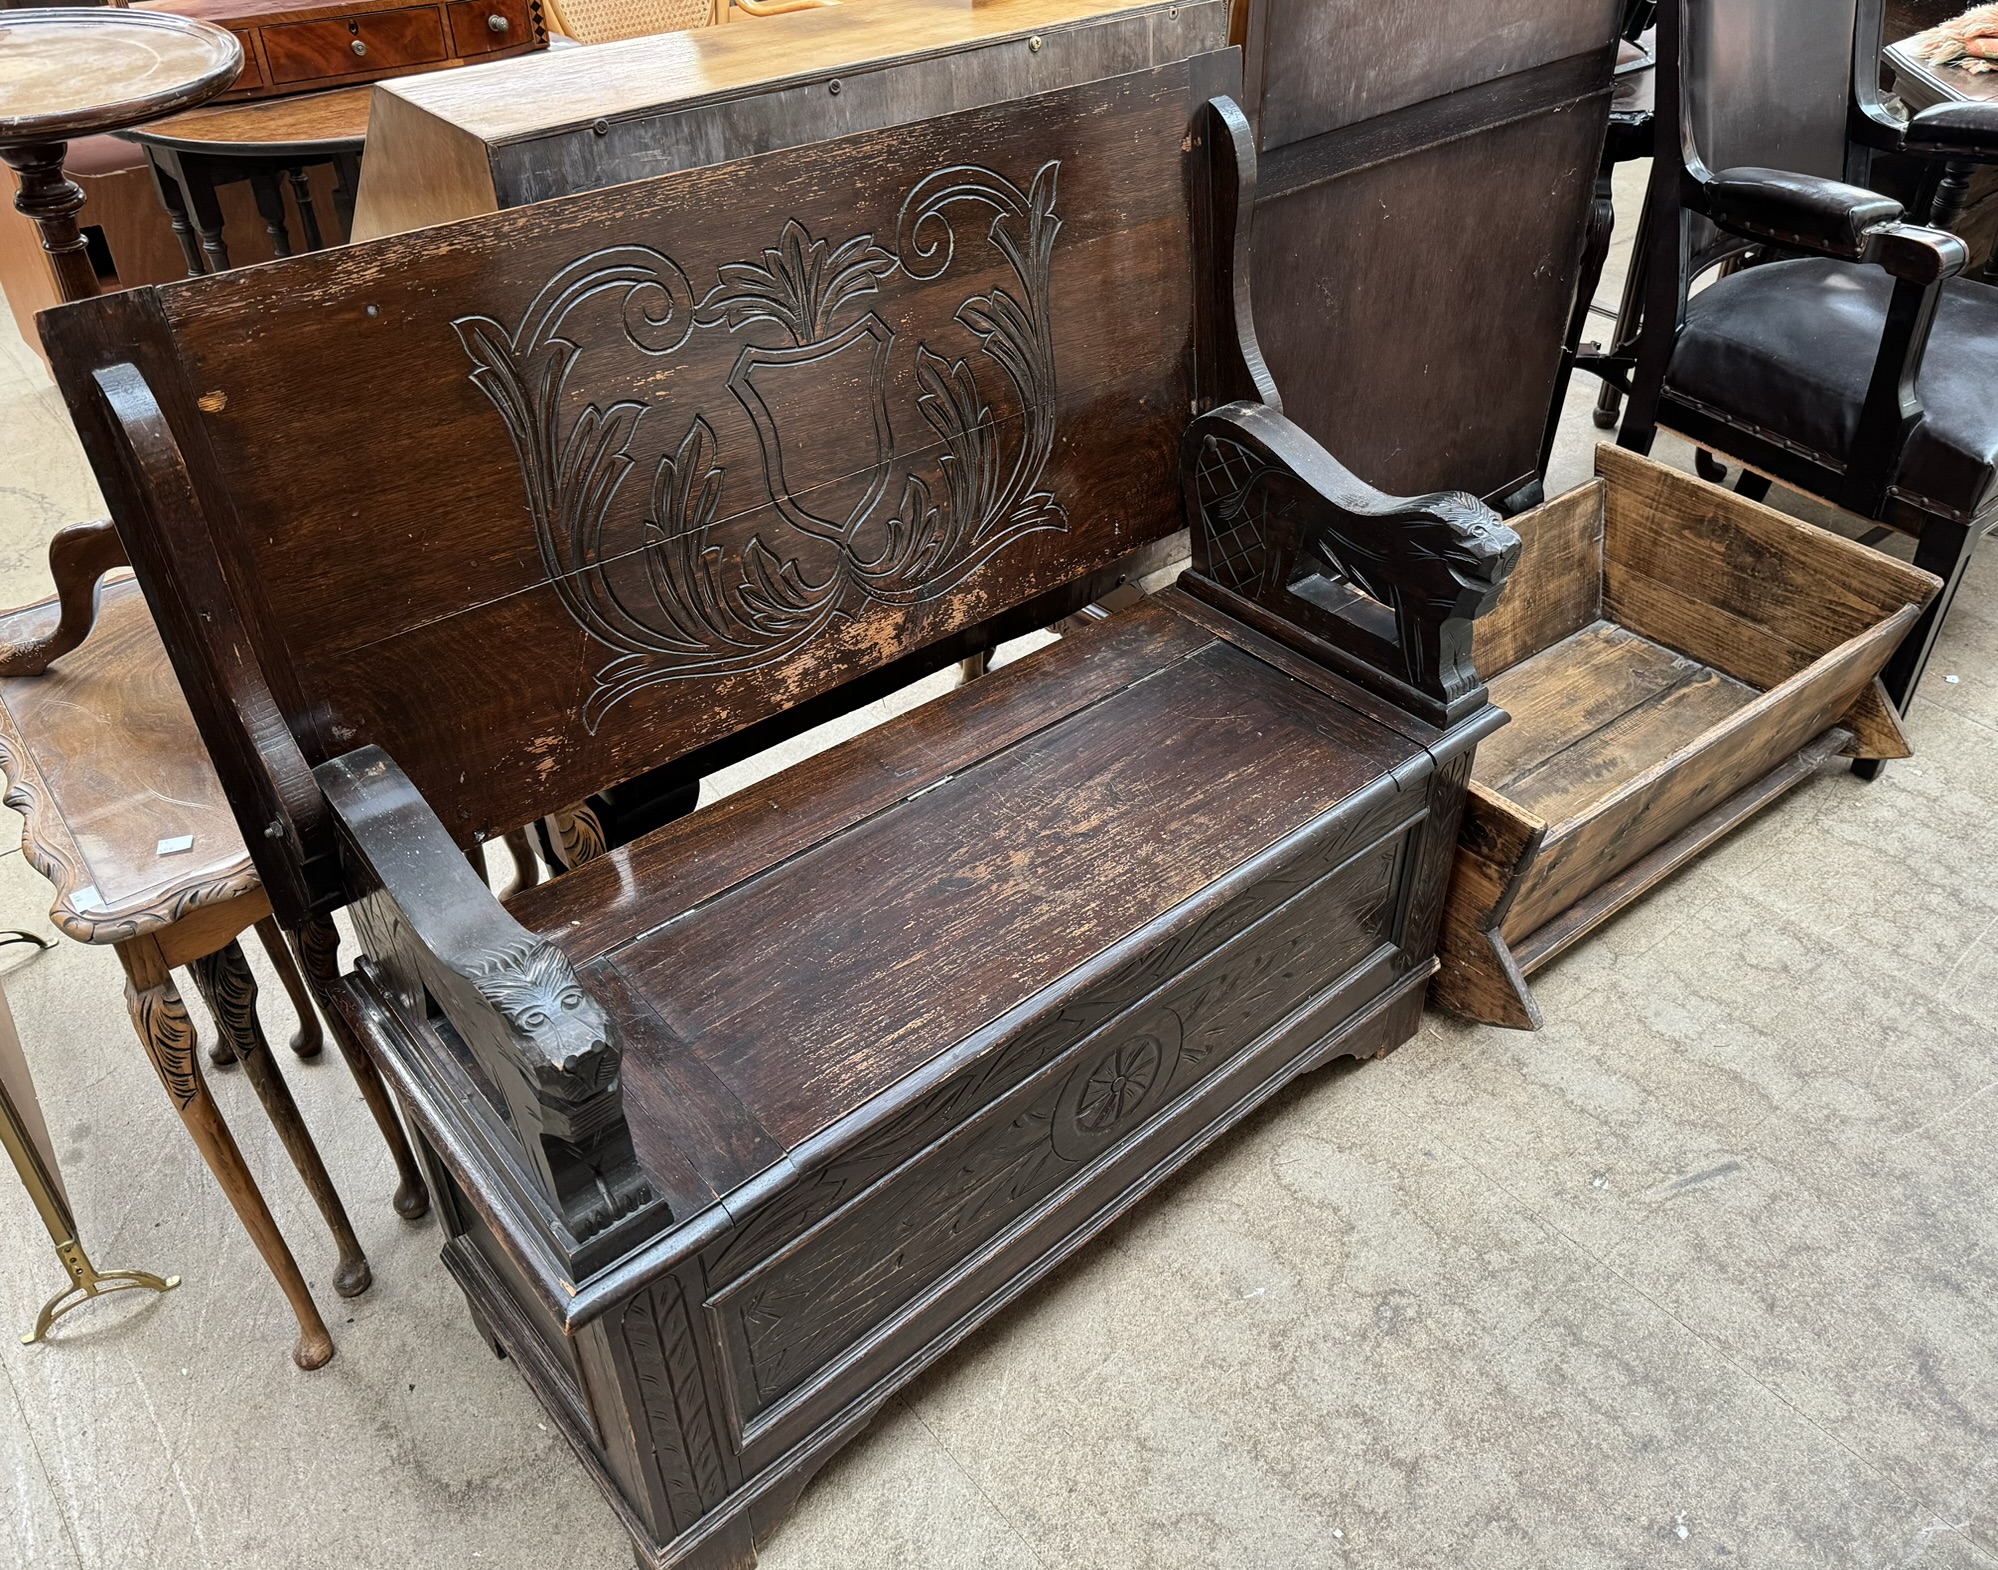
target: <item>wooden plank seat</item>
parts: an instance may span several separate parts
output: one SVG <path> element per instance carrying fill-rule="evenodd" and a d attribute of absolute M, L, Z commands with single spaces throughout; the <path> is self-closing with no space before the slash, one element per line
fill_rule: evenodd
<path fill-rule="evenodd" d="M 275 908 L 323 946 L 332 909 L 351 908 L 361 952 L 331 992 L 334 1026 L 379 1064 L 412 1121 L 448 1235 L 444 1256 L 488 1336 L 515 1360 L 651 1564 L 743 1565 L 807 1478 L 894 1390 L 1293 1076 L 1336 1055 L 1386 1051 L 1416 1026 L 1475 742 L 1501 721 L 1470 664 L 1471 632 L 1518 557 L 1518 538 L 1467 495 L 1389 498 L 1358 482 L 1282 416 L 1247 318 L 1253 155 L 1232 50 L 998 105 L 63 310 L 44 319 L 64 388 Z M 500 905 L 464 851 L 608 786 L 739 739 L 1097 574 L 1190 523 L 1196 564 L 1176 588 Z"/>

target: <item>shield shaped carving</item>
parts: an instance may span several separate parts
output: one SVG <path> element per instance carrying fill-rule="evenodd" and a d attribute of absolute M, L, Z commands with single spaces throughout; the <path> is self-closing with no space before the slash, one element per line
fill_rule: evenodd
<path fill-rule="evenodd" d="M 779 349 L 745 347 L 731 371 L 728 386 L 753 421 L 760 445 L 767 488 L 783 517 L 802 532 L 848 545 L 867 521 L 888 486 L 893 454 L 887 402 L 888 374 L 895 331 L 873 312 L 833 337 L 811 344 Z"/>

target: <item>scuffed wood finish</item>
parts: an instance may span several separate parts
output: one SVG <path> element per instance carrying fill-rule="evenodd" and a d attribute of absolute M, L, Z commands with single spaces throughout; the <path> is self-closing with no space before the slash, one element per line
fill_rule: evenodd
<path fill-rule="evenodd" d="M 51 324 L 57 361 L 217 758 L 242 774 L 241 804 L 337 1026 L 376 1062 L 412 1121 L 456 1278 L 484 1335 L 513 1358 L 653 1566 L 743 1564 L 815 1469 L 903 1384 L 1292 1078 L 1340 1055 L 1387 1052 L 1411 1032 L 1429 981 L 1473 745 L 1499 721 L 1469 665 L 1472 622 L 1499 594 L 1518 541 L 1468 495 L 1390 498 L 1362 484 L 1269 407 L 1243 280 L 1255 168 L 1245 120 L 1206 86 L 1234 65 L 1225 53 L 811 149 L 782 152 L 114 302 Z M 939 669 L 999 616 L 1071 616 L 1109 575 L 1186 523 L 1209 572 L 1257 554 L 1259 599 L 1195 575 L 1161 600 L 1066 625 L 1057 642 L 707 810 L 593 857 L 577 816 L 552 825 L 580 866 L 500 905 L 466 859 L 488 832 L 552 813 L 650 768 L 647 802 L 668 801 L 676 773 L 926 662 Z M 351 906 L 362 953 L 336 981 L 325 911 Z M 1224 440 L 1256 461 L 1241 485 L 1211 463 Z M 1280 557 L 1320 569 L 1292 594 Z"/>
<path fill-rule="evenodd" d="M 1610 33 L 1604 19 L 1622 8 L 1594 0 L 1480 0 L 1476 7 L 1437 5 L 1431 0 L 1378 0 L 1362 5 L 1325 4 L 1322 0 L 1270 0 L 1259 9 L 1262 147 L 1268 150 L 1576 56 L 1601 52 Z"/>
<path fill-rule="evenodd" d="M 1446 910 L 1435 999 L 1444 1008 L 1490 1023 L 1537 1029 L 1541 1016 L 1525 979 L 1834 755 L 1905 757 L 1908 746 L 1876 677 L 1940 585 L 1937 578 L 1618 448 L 1599 448 L 1596 481 L 1517 520 L 1524 547 L 1507 606 L 1477 636 L 1477 652 L 1510 661 L 1491 681 L 1491 698 L 1513 721 L 1479 751 Z"/>
<path fill-rule="evenodd" d="M 375 98 L 355 224 L 356 237 L 371 238 L 757 153 L 910 122 L 987 103 L 1002 102 L 1222 49 L 1227 44 L 1228 0 L 1186 0 L 1131 6 L 1112 0 L 999 0 L 968 6 L 953 0 L 869 0 L 862 4 L 544 54 L 467 76 L 431 76 L 382 85 Z M 1210 90 L 1234 91 L 1240 74 Z"/>
<path fill-rule="evenodd" d="M 1618 0 L 1246 0 L 1240 11 L 1249 110 L 1264 158 L 1253 286 L 1264 346 L 1288 416 L 1371 482 L 1405 495 L 1459 487 L 1496 503 L 1534 495 L 1542 436 L 1573 298 L 1611 98 Z M 1463 245 L 1437 244 L 1438 234 L 1461 236 Z"/>
<path fill-rule="evenodd" d="M 444 249 L 425 236 L 399 237 L 152 291 L 142 336 L 184 357 L 164 396 L 195 411 L 183 427 L 201 470 L 228 476 L 231 508 L 204 518 L 247 590 L 263 669 L 313 763 L 368 735 L 399 759 L 460 841 L 497 836 L 1107 564 L 1182 524 L 1172 457 L 1192 392 L 1184 141 L 1195 104 L 1192 67 L 1181 65 L 1047 97 L 1033 124 L 1004 107 L 678 176 L 467 223 Z M 522 530 L 524 505 L 557 522 L 582 499 L 552 494 L 556 473 L 526 470 L 511 433 L 544 417 L 564 442 L 606 438 L 601 463 L 628 445 L 638 468 L 608 500 L 600 547 Z M 578 348 L 559 406 L 537 412 L 520 402 L 513 377 L 545 363 L 558 324 L 533 302 L 599 268 L 631 282 L 590 295 L 558 328 Z M 995 414 L 979 443 L 994 517 L 951 520 L 980 493 L 952 494 L 937 427 L 973 391 Z M 794 322 L 755 292 L 779 289 L 786 247 L 850 248 L 822 313 Z M 979 346 L 995 290 L 1029 310 L 1025 393 Z M 901 529 L 906 562 L 871 587 L 856 565 L 891 549 L 890 517 L 925 508 L 924 530 Z M 997 210 L 979 188 L 1001 193 L 1007 234 L 1049 244 L 1027 278 L 988 233 Z M 746 631 L 741 586 L 770 602 L 782 635 Z M 574 651 L 562 659 L 485 661 L 472 652 L 490 646 Z M 722 609 L 704 607 L 702 550 L 720 549 Z M 619 311 L 660 313 L 650 353 L 626 334 Z M 288 914 L 287 866 L 276 854 L 265 884 Z M 931 399 L 918 344 L 952 370 Z M 685 550 L 646 556 L 648 518 Z M 659 601 L 648 563 L 676 576 L 676 608 Z M 631 248 L 639 233 L 672 236 L 673 256 Z M 818 399 L 836 399 L 848 418 L 798 417 Z M 752 645 L 744 658 L 702 662 L 731 638 Z M 782 474 L 765 469 L 768 433 L 782 433 Z M 271 814 L 298 823 L 317 794 Z M 805 655 L 802 630 L 837 611 Z M 803 589 L 842 573 L 836 598 Z M 392 559 L 377 548 L 384 535 L 410 542 Z M 622 398 L 636 384 L 667 410 Z M 639 606 L 640 629 L 605 600 Z M 320 366 L 310 387 L 284 367 Z M 1093 505 L 1067 505 L 1087 482 Z M 428 673 L 453 670 L 448 693 Z"/>

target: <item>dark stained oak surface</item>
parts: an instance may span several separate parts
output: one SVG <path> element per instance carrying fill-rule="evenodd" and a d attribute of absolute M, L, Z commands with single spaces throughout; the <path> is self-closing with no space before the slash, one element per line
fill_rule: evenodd
<path fill-rule="evenodd" d="M 1188 655 L 614 952 L 617 968 L 780 1141 L 792 1145 L 1331 807 L 1419 750 L 1229 646 L 1216 644 Z"/>
<path fill-rule="evenodd" d="M 1181 526 L 1172 455 L 1190 406 L 1193 369 L 1183 142 L 1192 106 L 1186 65 L 1048 97 L 1030 125 L 1003 107 L 810 147 L 302 259 L 280 277 L 251 269 L 172 287 L 159 296 L 186 364 L 202 442 L 230 481 L 235 518 L 218 520 L 281 641 L 313 762 L 369 740 L 401 759 L 457 835 L 503 832 L 1115 559 Z M 722 596 L 759 623 L 802 624 L 790 610 L 848 562 L 909 556 L 880 589 L 852 590 L 809 647 L 738 625 L 723 633 L 750 652 L 724 670 L 668 659 L 663 677 L 620 689 L 604 674 L 617 653 L 584 631 L 570 601 L 615 599 L 658 627 L 647 544 L 687 537 L 679 582 L 699 600 L 706 549 L 718 550 Z M 571 454 L 552 514 L 576 519 L 603 497 L 600 532 L 566 550 L 539 545 L 509 418 Z M 786 260 L 823 243 L 821 293 L 802 317 L 725 301 L 782 294 Z M 1023 327 L 1026 396 L 981 347 L 981 333 L 1017 310 L 1046 323 L 1045 348 Z M 522 397 L 557 336 L 579 345 L 553 406 L 522 413 Z M 593 270 L 648 269 L 669 287 L 576 287 Z M 1007 250 L 991 238 L 996 208 L 977 191 L 1005 190 Z M 517 664 L 466 657 L 498 642 L 520 649 Z M 1037 202 L 1047 262 L 1037 276 L 1029 242 Z M 928 509 L 929 544 L 909 545 L 907 521 Z M 978 189 L 921 215 L 953 182 Z M 1084 136 L 1104 139 L 1105 156 L 1077 158 Z M 662 460 L 685 472 L 677 487 L 659 479 Z M 743 372 L 748 345 L 770 362 Z M 847 213 L 833 233 L 813 215 Z"/>

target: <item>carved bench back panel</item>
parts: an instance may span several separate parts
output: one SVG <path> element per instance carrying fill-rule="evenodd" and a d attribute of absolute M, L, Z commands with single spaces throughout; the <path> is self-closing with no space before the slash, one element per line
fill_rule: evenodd
<path fill-rule="evenodd" d="M 1194 396 L 1187 128 L 1216 79 L 1215 56 L 1009 105 L 719 166 L 158 291 L 199 429 L 177 432 L 221 493 L 203 498 L 220 552 L 260 604 L 264 664 L 311 763 L 374 742 L 400 761 L 455 834 L 502 831 L 764 717 L 1091 570 L 1179 527 L 1174 454 Z"/>

